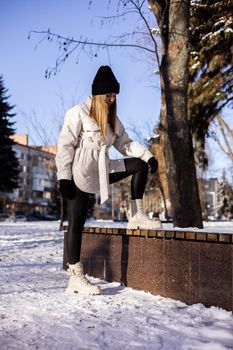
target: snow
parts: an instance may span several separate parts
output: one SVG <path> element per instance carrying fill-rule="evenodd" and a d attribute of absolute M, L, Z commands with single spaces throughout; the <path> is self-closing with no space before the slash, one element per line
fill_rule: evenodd
<path fill-rule="evenodd" d="M 228 33 L 233 33 L 233 29 L 231 28 L 226 28 L 225 32 Z"/>
<path fill-rule="evenodd" d="M 220 233 L 233 234 L 233 221 L 204 221 L 203 224 L 204 228 L 200 229 L 195 227 L 187 227 L 185 228 L 175 227 L 174 228 L 172 223 L 163 223 L 162 226 L 162 230 L 165 229 L 165 230 L 174 231 L 194 231 L 199 233 L 203 232 L 212 233 Z M 127 224 L 127 222 L 119 223 L 121 222 L 114 222 L 111 220 L 91 220 L 86 222 L 86 226 L 89 227 L 94 227 L 100 225 L 103 227 L 105 227 L 126 228 Z"/>
<path fill-rule="evenodd" d="M 200 62 L 198 61 L 192 65 L 191 68 L 193 70 L 197 69 L 200 65 Z"/>
<path fill-rule="evenodd" d="M 213 350 L 233 349 L 233 318 L 231 312 L 215 307 L 206 308 L 201 304 L 196 304 L 189 306 L 182 302 L 154 295 L 122 286 L 118 282 L 111 283 L 91 277 L 92 282 L 100 284 L 103 294 L 99 296 L 90 296 L 68 295 L 65 291 L 68 279 L 67 273 L 62 268 L 63 232 L 58 232 L 58 222 L 20 222 L 16 223 L 4 223 L 0 225 L 0 241 L 1 247 L 0 266 L 1 270 L 0 315 L 1 322 L 0 329 L 0 350 L 55 349 L 69 350 L 74 349 L 101 349 L 111 350 L 124 348 L 125 350 L 132 349 L 192 350 L 196 349 Z"/>

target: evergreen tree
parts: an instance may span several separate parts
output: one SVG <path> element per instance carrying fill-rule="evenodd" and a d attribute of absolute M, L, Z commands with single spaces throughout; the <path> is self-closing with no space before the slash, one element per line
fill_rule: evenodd
<path fill-rule="evenodd" d="M 233 58 L 233 0 L 193 0 L 191 3 L 191 19 L 190 21 L 191 33 L 190 37 L 191 41 L 190 74 L 189 95 L 189 111 L 190 121 L 195 143 L 195 149 L 198 162 L 204 169 L 207 165 L 207 158 L 204 151 L 206 136 L 209 136 L 209 126 L 212 120 L 222 111 L 225 106 L 231 106 L 233 99 L 233 68 L 232 64 Z"/>
<path fill-rule="evenodd" d="M 10 192 L 14 189 L 18 187 L 18 183 L 19 165 L 16 155 L 13 149 L 14 141 L 10 138 L 14 133 L 13 125 L 14 123 L 10 120 L 16 115 L 10 111 L 14 108 L 8 102 L 8 98 L 7 91 L 4 86 L 3 78 L 4 77 L 0 76 L 0 192 Z"/>

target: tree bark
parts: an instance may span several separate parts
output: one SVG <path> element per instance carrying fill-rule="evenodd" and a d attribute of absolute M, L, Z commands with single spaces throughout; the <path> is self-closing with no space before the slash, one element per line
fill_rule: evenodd
<path fill-rule="evenodd" d="M 182 0 L 160 1 L 156 0 L 150 2 L 151 7 L 156 17 L 160 28 L 163 47 L 162 59 L 160 69 L 162 103 L 160 121 L 161 141 L 164 147 L 164 155 L 166 163 L 170 198 L 171 202 L 174 226 L 183 227 L 203 227 L 202 222 L 201 208 L 199 196 L 191 134 L 188 121 L 188 107 L 187 100 L 189 75 L 188 70 L 189 50 L 188 46 L 189 42 L 188 36 L 189 20 L 190 0 Z"/>

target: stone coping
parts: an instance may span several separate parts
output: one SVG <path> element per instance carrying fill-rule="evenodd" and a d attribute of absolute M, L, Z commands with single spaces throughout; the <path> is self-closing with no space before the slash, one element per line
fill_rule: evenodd
<path fill-rule="evenodd" d="M 91 227 L 85 226 L 83 229 L 83 233 L 91 234 L 114 235 L 119 235 L 123 236 L 124 235 L 151 238 L 170 240 L 190 241 L 203 242 L 223 243 L 228 244 L 233 244 L 233 234 L 229 233 L 222 233 L 198 231 L 187 231 L 183 230 L 181 231 L 157 229 L 159 230 L 133 230 L 124 228 L 106 227 Z M 69 229 L 66 224 L 63 228 L 65 230 Z"/>

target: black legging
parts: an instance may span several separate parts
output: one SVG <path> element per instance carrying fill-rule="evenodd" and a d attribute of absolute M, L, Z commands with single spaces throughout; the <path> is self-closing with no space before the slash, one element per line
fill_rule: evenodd
<path fill-rule="evenodd" d="M 69 264 L 74 264 L 80 261 L 80 257 L 82 238 L 82 233 L 83 227 L 85 223 L 87 213 L 88 205 L 89 193 L 84 192 L 79 189 L 76 185 L 76 197 L 72 200 L 67 200 L 68 220 L 68 232 L 66 244 L 67 248 L 68 260 Z M 126 170 L 124 172 L 112 173 L 109 174 L 109 180 L 110 184 L 117 182 L 131 175 L 132 175 L 131 184 L 131 199 L 142 199 L 144 193 L 147 180 L 148 171 L 148 167 L 147 163 L 138 158 L 129 158 L 124 160 Z"/>

